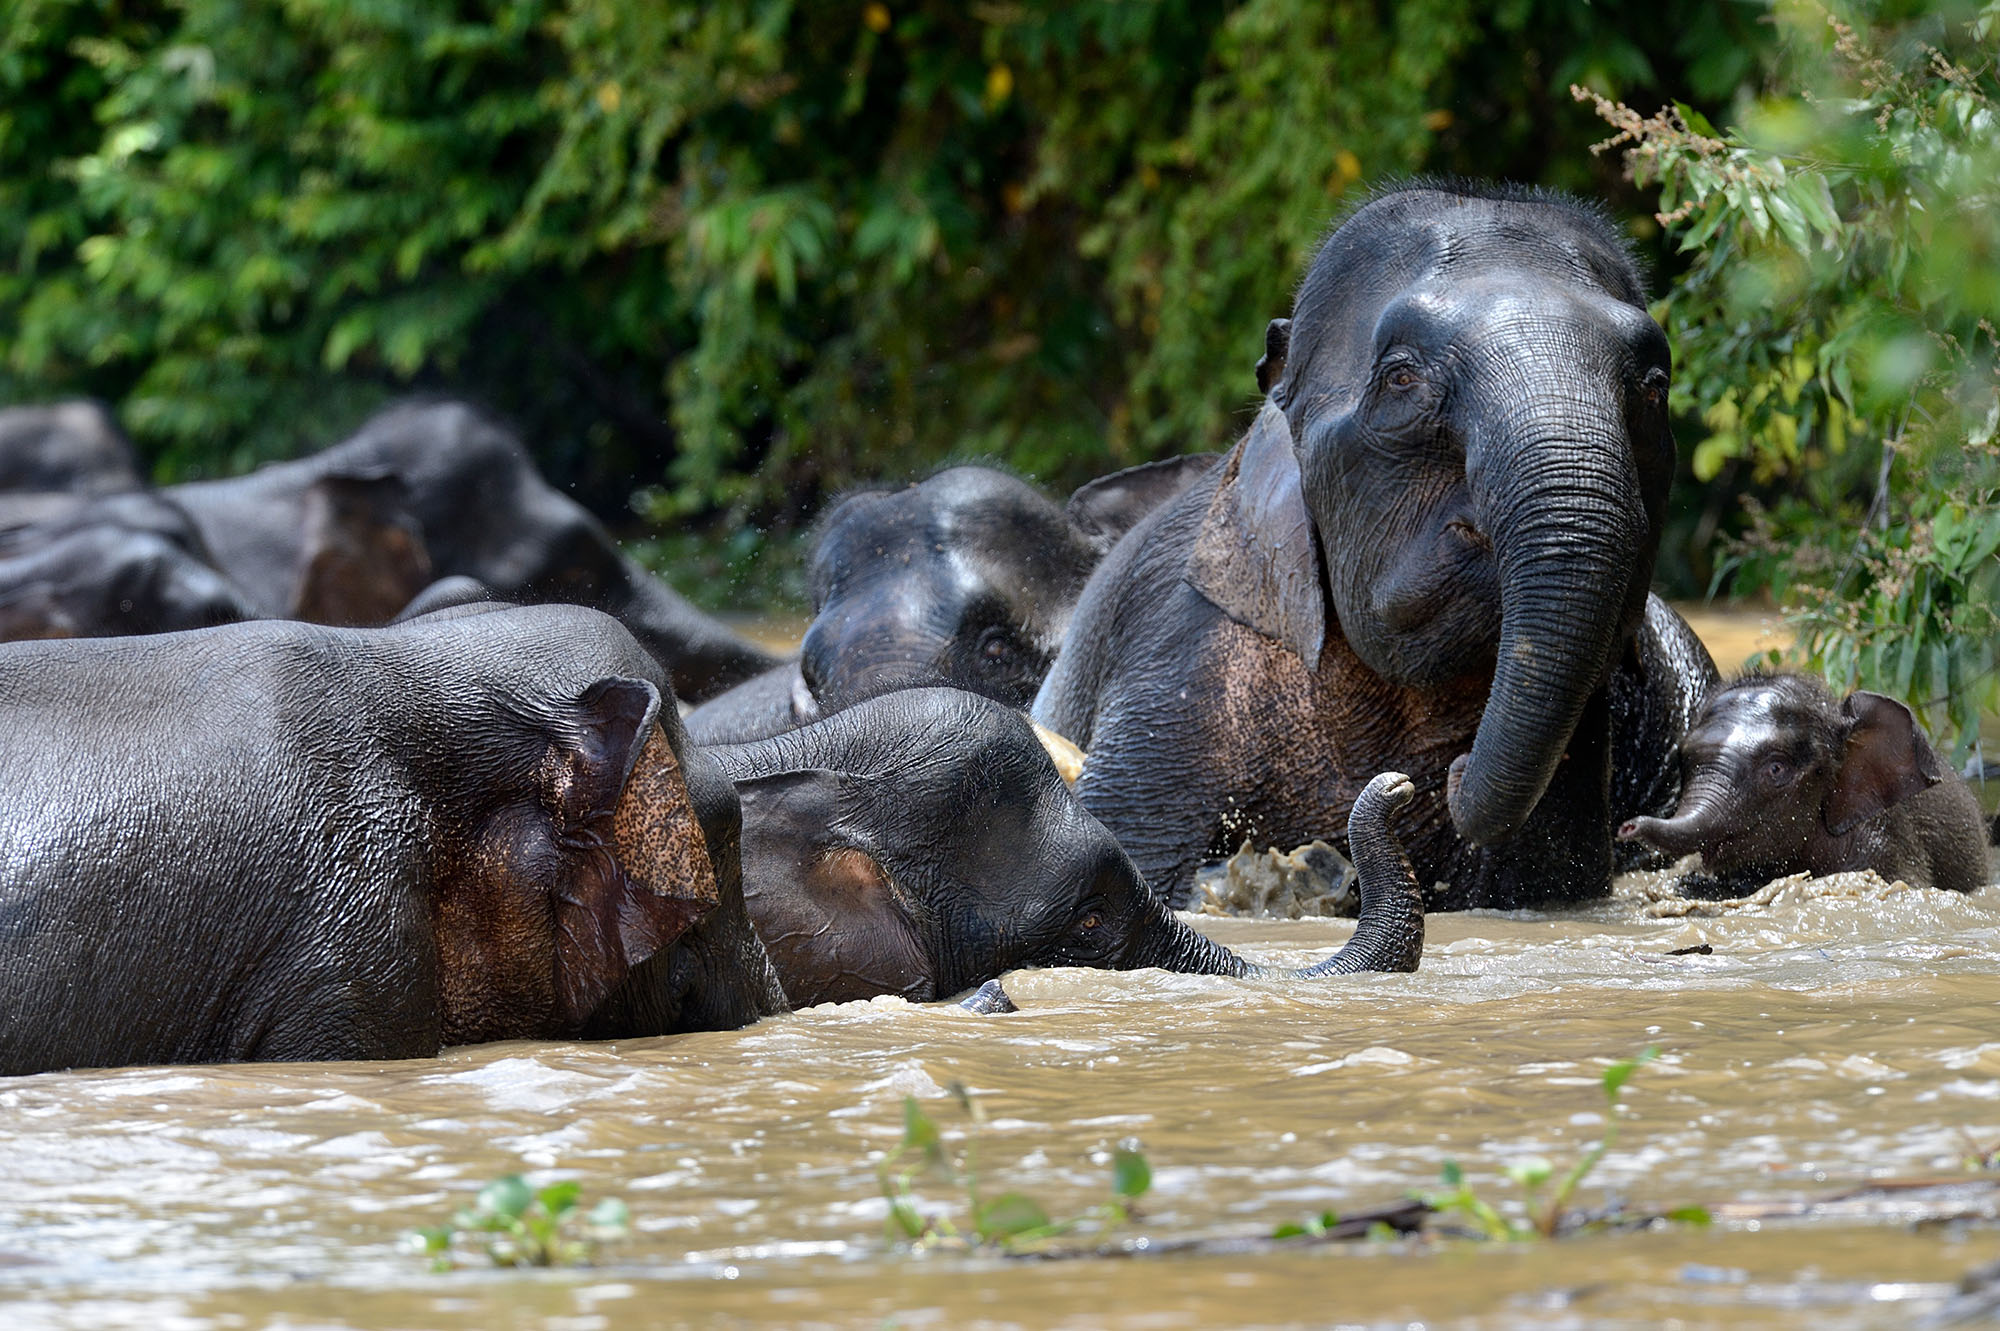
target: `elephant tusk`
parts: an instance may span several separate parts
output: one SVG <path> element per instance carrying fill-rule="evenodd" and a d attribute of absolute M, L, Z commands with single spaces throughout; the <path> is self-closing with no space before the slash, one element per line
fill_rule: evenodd
<path fill-rule="evenodd" d="M 1066 784 L 1073 785 L 1080 775 L 1086 758 L 1085 753 L 1067 739 L 1037 723 L 1030 721 L 1033 731 L 1048 753 L 1058 772 Z"/>

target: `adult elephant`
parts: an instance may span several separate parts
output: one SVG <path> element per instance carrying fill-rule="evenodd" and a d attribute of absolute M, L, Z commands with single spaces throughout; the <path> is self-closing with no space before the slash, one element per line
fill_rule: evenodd
<path fill-rule="evenodd" d="M 1108 549 L 1147 513 L 1216 464 L 1216 455 L 1201 454 L 1148 463 L 1091 481 L 1060 506 L 1026 481 L 992 467 L 954 466 L 904 488 L 860 491 L 841 500 L 818 522 L 808 569 L 814 612 L 798 658 L 705 703 L 686 718 L 690 733 L 700 743 L 735 743 L 769 736 L 898 689 L 950 685 L 1025 709 L 1048 671 L 1083 586 Z"/>
<path fill-rule="evenodd" d="M 1409 847 L 1433 908 L 1540 906 L 1603 893 L 1611 876 L 1612 676 L 1627 669 L 1619 710 L 1641 720 L 1621 798 L 1662 798 L 1655 781 L 1711 662 L 1668 611 L 1648 616 L 1648 586 L 1676 450 L 1667 419 L 1668 351 L 1627 248 L 1601 212 L 1543 192 L 1415 182 L 1372 198 L 1322 244 L 1297 292 L 1291 319 L 1273 322 L 1259 373 L 1269 397 L 1225 463 L 1135 529 L 1092 577 L 1034 717 L 1089 750 L 1077 794 L 1118 836 L 1157 891 L 1184 901 L 1197 863 L 1242 841 L 1293 845 L 1338 829 L 1368 776 L 1393 765 L 1414 778 Z"/>
<path fill-rule="evenodd" d="M 1398 774 L 1378 777 L 1356 804 L 1350 826 L 1361 880 L 1362 916 L 1348 944 L 1303 973 L 1271 971 L 1245 960 L 1196 932 L 1154 895 L 1112 835 L 1074 800 L 1025 717 L 995 701 L 955 689 L 929 688 L 889 693 L 774 739 L 708 750 L 735 782 L 743 808 L 742 859 L 747 908 L 793 1006 L 897 994 L 918 1002 L 947 997 L 1014 969 L 1035 966 L 1163 969 L 1190 973 L 1303 977 L 1417 968 L 1423 939 L 1422 896 L 1387 824 L 1412 791 Z"/>
<path fill-rule="evenodd" d="M 214 566 L 186 514 L 153 493 L 138 491 L 100 496 L 54 493 L 0 495 L 0 640 L 109 636 L 165 632 L 235 622 L 255 616 L 246 598 Z"/>
<path fill-rule="evenodd" d="M 108 494 L 141 489 L 144 485 L 134 448 L 107 407 L 92 400 L 72 400 L 53 404 L 0 409 L 0 492 L 69 492 L 81 494 Z"/>
<path fill-rule="evenodd" d="M 173 486 L 166 492 L 192 516 L 220 565 L 266 615 L 299 614 L 301 569 L 313 567 L 307 548 L 327 526 L 374 533 L 370 542 L 332 542 L 338 566 L 382 570 L 348 586 L 338 618 L 349 623 L 386 622 L 434 576 L 465 575 L 507 601 L 580 603 L 612 614 L 667 666 L 680 697 L 698 699 L 768 669 L 779 660 L 700 612 L 629 557 L 586 510 L 548 486 L 516 437 L 462 402 L 399 404 L 370 419 L 355 435 L 316 454 L 234 478 Z"/>
<path fill-rule="evenodd" d="M 6 645 L 0 652 L 0 943 L 0 1073 L 133 1063 L 424 1056 L 447 1044 L 523 1037 L 624 1036 L 734 1026 L 781 1008 L 781 995 L 743 910 L 737 855 L 739 808 L 729 780 L 684 741 L 660 667 L 613 619 L 579 607 L 473 607 L 372 631 L 267 621 L 157 637 Z"/>

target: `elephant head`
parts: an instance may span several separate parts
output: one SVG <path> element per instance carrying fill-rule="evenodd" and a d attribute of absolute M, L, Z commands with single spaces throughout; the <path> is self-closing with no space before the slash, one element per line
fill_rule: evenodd
<path fill-rule="evenodd" d="M 799 724 L 895 689 L 939 685 L 963 688 L 1021 708 L 1032 699 L 1057 649 L 1078 595 L 1102 555 L 1127 529 L 1215 464 L 1215 455 L 1201 454 L 1144 464 L 1088 483 L 1060 507 L 1024 481 L 986 466 L 955 466 L 900 490 L 863 491 L 845 498 L 822 519 L 809 571 L 815 616 L 804 637 L 792 711 Z"/>
<path fill-rule="evenodd" d="M 1191 973 L 1242 975 L 1268 973 L 1196 932 L 1157 899 L 1111 834 L 1075 800 L 1025 718 L 988 700 L 959 690 L 931 688 L 886 694 L 797 731 L 753 743 L 708 750 L 735 780 L 744 816 L 742 859 L 746 900 L 790 1001 L 798 1006 L 895 992 L 917 1001 L 946 997 L 1021 966 L 1157 967 Z M 1315 969 L 1317 975 L 1372 969 L 1415 970 L 1422 941 L 1422 895 L 1386 834 L 1386 817 L 1410 792 L 1392 779 L 1356 810 L 1364 848 L 1390 847 L 1365 865 L 1363 921 L 1350 945 Z"/>
<path fill-rule="evenodd" d="M 1400 687 L 1486 696 L 1468 752 L 1454 762 L 1447 796 L 1453 824 L 1474 845 L 1501 841 L 1520 828 L 1541 798 L 1587 705 L 1642 616 L 1675 453 L 1666 411 L 1669 359 L 1665 336 L 1648 314 L 1632 258 L 1604 217 L 1578 204 L 1539 193 L 1508 191 L 1489 196 L 1421 183 L 1375 197 L 1328 238 L 1304 276 L 1289 320 L 1273 323 L 1258 371 L 1268 399 L 1233 453 L 1187 565 L 1188 582 L 1230 617 L 1285 643 L 1314 669 L 1330 634 L 1339 634 L 1365 667 Z"/>
<path fill-rule="evenodd" d="M 1700 851 L 1706 871 L 1724 875 L 1757 868 L 1772 875 L 1844 860 L 1837 847 L 1867 821 L 1945 780 L 1948 773 L 1907 705 L 1880 694 L 1859 691 L 1837 701 L 1818 679 L 1792 674 L 1747 677 L 1711 696 L 1681 744 L 1682 790 L 1671 818 L 1638 817 L 1619 828 L 1620 839 L 1641 841 L 1676 857 Z"/>

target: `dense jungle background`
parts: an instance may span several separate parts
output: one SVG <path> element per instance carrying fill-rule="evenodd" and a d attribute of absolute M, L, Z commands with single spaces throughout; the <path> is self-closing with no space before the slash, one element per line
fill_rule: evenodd
<path fill-rule="evenodd" d="M 1682 470 L 1658 577 L 1673 595 L 1763 597 L 1784 608 L 1806 663 L 1912 700 L 1963 759 L 2000 706 L 2000 467 L 1995 318 L 2000 312 L 2000 5 L 1667 0 L 1639 7 L 1548 0 L 997 0 L 993 3 L 794 4 L 784 0 L 9 0 L 0 55 L 0 401 L 88 394 L 111 402 L 162 481 L 225 473 L 335 441 L 382 403 L 416 392 L 471 396 L 518 426 L 545 467 L 705 605 L 740 610 L 797 603 L 799 551 L 814 513 L 840 489 L 969 458 L 997 459 L 1057 490 L 1148 457 L 1226 446 L 1251 415 L 1262 332 L 1329 223 L 1380 179 L 1424 171 L 1535 182 L 1604 199 L 1648 260 L 1674 349 Z"/>

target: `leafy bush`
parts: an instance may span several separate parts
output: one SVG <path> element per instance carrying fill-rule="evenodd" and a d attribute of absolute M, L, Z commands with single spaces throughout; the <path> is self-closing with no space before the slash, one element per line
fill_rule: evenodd
<path fill-rule="evenodd" d="M 1599 147 L 1621 147 L 1633 181 L 1660 188 L 1660 220 L 1692 261 L 1656 311 L 1670 333 L 1676 361 L 1674 408 L 1706 429 L 1693 448 L 1694 477 L 1706 483 L 1742 478 L 1774 489 L 1778 502 L 1753 509 L 1751 526 L 1717 574 L 1737 592 L 1767 590 L 1785 602 L 1798 633 L 1797 659 L 1846 687 L 1866 687 L 1906 699 L 1962 757 L 1977 743 L 1980 715 L 2000 708 L 2000 340 L 1993 321 L 2000 307 L 2000 3 L 1946 3 L 1909 16 L 1891 6 L 1828 10 L 1792 0 L 1778 6 L 1780 41 L 1770 92 L 1740 109 L 1736 126 L 1721 132 L 1684 103 L 1649 118 L 1578 87 L 1619 133 Z"/>
<path fill-rule="evenodd" d="M 1262 334 L 1330 215 L 1373 177 L 1422 167 L 1592 185 L 1588 115 L 1551 95 L 1576 78 L 1629 94 L 1680 86 L 1720 99 L 1750 70 L 1762 33 L 1754 7 L 1665 0 L 1638 23 L 1566 0 L 1417 0 L 1397 6 L 1305 0 L 1018 0 L 805 6 L 788 0 L 490 0 L 475 6 L 443 0 L 16 0 L 0 33 L 0 221 L 15 267 L 0 266 L 0 398 L 87 391 L 112 399 L 165 479 L 230 470 L 336 437 L 387 397 L 415 388 L 470 392 L 518 420 L 550 470 L 602 506 L 644 488 L 643 510 L 664 523 L 706 513 L 788 527 L 837 487 L 969 455 L 996 456 L 1063 487 L 1119 464 L 1222 444 L 1240 423 Z"/>

